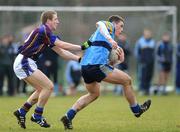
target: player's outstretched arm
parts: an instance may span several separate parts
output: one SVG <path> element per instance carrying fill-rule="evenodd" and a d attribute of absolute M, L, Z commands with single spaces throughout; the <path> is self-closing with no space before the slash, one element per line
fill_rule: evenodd
<path fill-rule="evenodd" d="M 79 61 L 80 59 L 80 57 L 66 50 L 62 49 L 57 46 L 53 46 L 55 47 L 52 47 L 52 50 L 56 52 L 58 55 L 67 60 L 72 60 Z"/>
<path fill-rule="evenodd" d="M 81 46 L 79 45 L 74 44 L 62 41 L 63 40 L 56 39 L 55 44 L 56 46 L 62 49 L 74 51 L 78 51 L 82 50 Z"/>

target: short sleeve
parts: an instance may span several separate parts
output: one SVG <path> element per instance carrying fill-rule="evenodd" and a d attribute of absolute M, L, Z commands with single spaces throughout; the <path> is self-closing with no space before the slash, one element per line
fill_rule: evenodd
<path fill-rule="evenodd" d="M 46 38 L 46 42 L 45 43 L 51 48 L 55 46 L 55 42 L 57 38 L 58 39 L 60 38 L 58 36 L 53 34 L 51 30 L 46 26 L 44 26 L 44 31 Z"/>
<path fill-rule="evenodd" d="M 51 44 L 48 46 L 51 48 L 54 46 L 56 45 L 54 44 L 56 40 L 57 39 L 61 40 L 60 36 L 58 36 L 53 34 L 50 36 L 50 40 Z"/>

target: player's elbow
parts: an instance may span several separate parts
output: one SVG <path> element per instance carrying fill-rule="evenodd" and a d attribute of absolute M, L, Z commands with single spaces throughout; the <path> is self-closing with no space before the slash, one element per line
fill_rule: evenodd
<path fill-rule="evenodd" d="M 96 22 L 96 27 L 99 27 L 102 23 L 103 22 L 100 21 Z"/>

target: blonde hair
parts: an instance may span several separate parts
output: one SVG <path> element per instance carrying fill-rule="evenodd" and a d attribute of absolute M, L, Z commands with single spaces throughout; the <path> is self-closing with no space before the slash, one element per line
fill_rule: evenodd
<path fill-rule="evenodd" d="M 42 12 L 41 16 L 41 20 L 42 24 L 45 24 L 46 23 L 48 19 L 52 20 L 54 14 L 57 14 L 57 12 L 52 10 L 48 11 L 46 11 Z"/>

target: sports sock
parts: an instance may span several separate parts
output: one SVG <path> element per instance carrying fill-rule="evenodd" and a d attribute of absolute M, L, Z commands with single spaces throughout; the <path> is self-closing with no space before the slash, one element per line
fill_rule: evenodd
<path fill-rule="evenodd" d="M 69 109 L 67 113 L 66 114 L 69 120 L 72 120 L 75 116 L 77 112 L 73 109 Z"/>
<path fill-rule="evenodd" d="M 130 106 L 131 110 L 134 114 L 138 113 L 142 110 L 141 109 L 139 104 L 135 104 L 135 105 Z"/>
<path fill-rule="evenodd" d="M 24 116 L 25 116 L 28 111 L 29 111 L 32 106 L 30 103 L 26 102 L 22 107 L 18 109 L 21 115 Z"/>
<path fill-rule="evenodd" d="M 44 107 L 43 109 L 43 107 L 39 107 L 37 106 L 34 112 L 34 118 L 37 119 L 41 119 L 42 117 Z"/>

